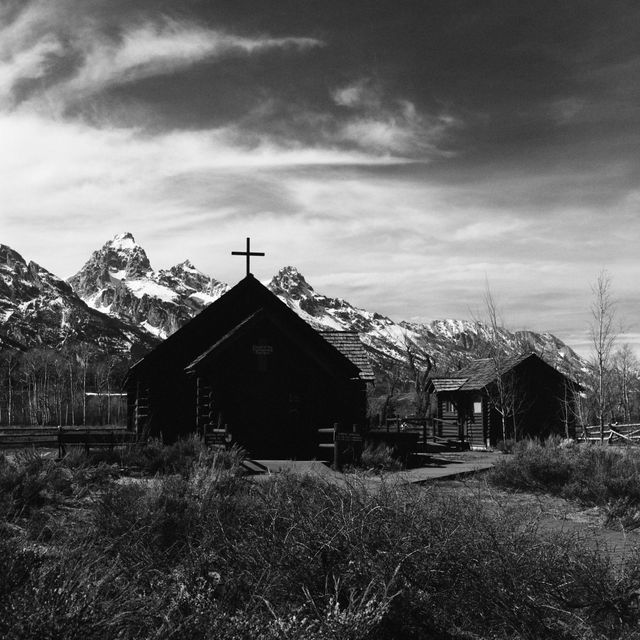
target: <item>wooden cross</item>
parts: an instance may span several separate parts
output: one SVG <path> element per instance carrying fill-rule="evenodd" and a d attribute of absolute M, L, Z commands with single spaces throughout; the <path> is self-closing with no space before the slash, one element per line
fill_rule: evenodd
<path fill-rule="evenodd" d="M 248 236 L 246 239 L 246 252 L 234 251 L 231 252 L 232 255 L 241 255 L 246 256 L 246 276 L 250 275 L 250 256 L 265 256 L 265 253 L 261 252 L 250 252 L 250 239 Z"/>

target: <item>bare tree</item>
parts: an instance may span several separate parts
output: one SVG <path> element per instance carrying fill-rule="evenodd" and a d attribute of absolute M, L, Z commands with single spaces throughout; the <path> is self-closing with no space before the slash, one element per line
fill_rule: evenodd
<path fill-rule="evenodd" d="M 421 367 L 416 354 L 416 346 L 410 339 L 406 333 L 404 336 L 404 343 L 408 368 L 413 382 L 415 399 L 415 413 L 417 417 L 425 418 L 430 402 L 428 390 L 429 377 L 435 363 L 429 354 L 421 353 L 425 362 L 424 367 Z"/>
<path fill-rule="evenodd" d="M 501 338 L 501 323 L 497 305 L 487 280 L 483 300 L 487 326 L 489 334 L 487 344 L 488 358 L 491 360 L 495 375 L 495 386 L 489 396 L 490 403 L 500 416 L 503 442 L 507 439 L 507 424 L 506 420 L 509 409 L 508 390 L 504 375 L 505 371 L 506 355 Z"/>
<path fill-rule="evenodd" d="M 610 368 L 611 354 L 617 335 L 614 327 L 616 306 L 611 294 L 611 278 L 606 270 L 602 270 L 598 275 L 596 281 L 592 286 L 593 300 L 591 307 L 591 315 L 590 334 L 593 350 L 593 362 L 596 376 L 595 385 L 595 406 L 600 428 L 600 435 L 601 443 L 604 439 L 604 430 L 605 414 L 608 408 L 610 400 L 608 391 L 606 378 Z"/>
<path fill-rule="evenodd" d="M 19 365 L 19 353 L 11 349 L 5 349 L 0 352 L 0 366 L 4 380 L 3 383 L 3 388 L 6 389 L 5 395 L 6 409 L 6 421 L 8 425 L 12 425 L 14 420 L 14 408 L 15 382 L 14 378 Z"/>
<path fill-rule="evenodd" d="M 383 379 L 386 389 L 380 413 L 380 421 L 381 425 L 385 424 L 392 406 L 393 408 L 394 399 L 403 380 L 401 364 L 397 362 L 385 372 Z"/>
<path fill-rule="evenodd" d="M 625 343 L 614 352 L 612 356 L 612 367 L 615 384 L 615 390 L 617 393 L 616 404 L 622 414 L 622 419 L 629 424 L 632 420 L 631 416 L 632 410 L 632 395 L 638 382 L 640 364 L 630 345 Z"/>
<path fill-rule="evenodd" d="M 478 322 L 478 326 L 486 329 L 487 335 L 486 342 L 482 350 L 482 356 L 490 360 L 496 380 L 487 390 L 488 399 L 491 406 L 500 417 L 503 442 L 508 439 L 508 424 L 511 423 L 513 439 L 518 440 L 518 417 L 531 406 L 532 399 L 518 373 L 510 369 L 514 362 L 514 356 L 526 355 L 536 350 L 530 332 L 520 331 L 513 334 L 515 341 L 511 346 L 507 340 L 509 333 L 505 330 L 502 318 L 488 282 L 486 282 L 484 297 L 483 295 L 485 322 Z"/>
<path fill-rule="evenodd" d="M 571 436 L 572 427 L 576 428 L 575 435 L 579 426 L 582 430 L 582 435 L 587 443 L 589 434 L 587 430 L 588 418 L 588 410 L 585 404 L 585 395 L 582 386 L 574 380 L 563 375 L 562 387 L 558 391 L 556 398 L 559 414 L 563 424 L 565 437 L 568 440 Z"/>

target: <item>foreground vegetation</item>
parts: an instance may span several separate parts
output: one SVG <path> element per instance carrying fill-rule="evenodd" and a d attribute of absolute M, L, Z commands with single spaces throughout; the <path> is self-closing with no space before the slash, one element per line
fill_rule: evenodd
<path fill-rule="evenodd" d="M 123 638 L 281 638 L 305 640 L 387 638 L 632 638 L 637 627 L 640 562 L 634 559 L 619 567 L 607 555 L 586 549 L 575 537 L 546 537 L 526 515 L 511 508 L 483 509 L 475 497 L 443 496 L 432 490 L 383 484 L 374 488 L 356 474 L 342 486 L 317 479 L 283 475 L 258 481 L 242 476 L 238 452 L 212 454 L 193 441 L 163 449 L 121 452 L 117 460 L 90 458 L 76 451 L 61 463 L 31 453 L 0 461 L 0 638 Z M 122 476 L 123 462 L 154 476 L 134 479 Z"/>
<path fill-rule="evenodd" d="M 576 501 L 586 506 L 603 507 L 610 522 L 620 524 L 626 528 L 640 527 L 640 450 L 633 448 L 619 448 L 597 445 L 581 445 L 556 438 L 551 438 L 543 442 L 530 440 L 520 442 L 515 445 L 512 455 L 504 457 L 489 474 L 490 481 L 499 486 L 517 490 L 546 492 Z"/>

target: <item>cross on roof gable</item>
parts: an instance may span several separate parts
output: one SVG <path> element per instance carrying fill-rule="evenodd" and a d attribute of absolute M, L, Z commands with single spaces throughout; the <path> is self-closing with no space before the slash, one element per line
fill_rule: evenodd
<path fill-rule="evenodd" d="M 265 256 L 265 252 L 251 252 L 250 247 L 250 237 L 246 237 L 246 252 L 236 251 L 232 251 L 230 255 L 239 255 L 246 256 L 246 275 L 249 276 L 250 274 L 250 260 L 251 256 Z"/>

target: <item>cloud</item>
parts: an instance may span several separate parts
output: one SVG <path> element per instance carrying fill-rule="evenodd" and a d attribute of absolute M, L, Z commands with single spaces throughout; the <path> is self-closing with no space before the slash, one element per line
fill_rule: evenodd
<path fill-rule="evenodd" d="M 96 40 L 95 34 L 86 33 L 75 42 L 84 59 L 83 64 L 72 78 L 61 87 L 67 97 L 72 95 L 94 93 L 113 85 L 125 84 L 149 77 L 168 74 L 188 67 L 198 62 L 231 55 L 249 55 L 276 48 L 305 49 L 322 45 L 321 41 L 310 38 L 272 38 L 266 37 L 252 38 L 242 37 L 203 27 L 196 24 L 166 19 L 159 23 L 148 23 L 141 26 L 128 29 L 116 40 L 103 37 Z"/>
<path fill-rule="evenodd" d="M 19 82 L 43 77 L 48 72 L 48 62 L 51 57 L 62 52 L 62 44 L 55 38 L 50 36 L 41 40 L 30 47 L 17 52 L 6 60 L 0 60 L 0 109 L 12 106 L 14 89 Z"/>
<path fill-rule="evenodd" d="M 380 85 L 363 80 L 329 91 L 334 107 L 328 109 L 324 102 L 321 108 L 301 99 L 285 100 L 269 95 L 236 122 L 238 139 L 246 142 L 263 139 L 291 147 L 330 148 L 356 151 L 371 157 L 397 159 L 420 163 L 428 163 L 434 159 L 448 157 L 453 154 L 444 146 L 451 131 L 460 127 L 462 122 L 446 112 L 433 114 L 419 110 L 411 100 L 390 97 Z"/>
<path fill-rule="evenodd" d="M 372 82 L 366 79 L 360 79 L 355 82 L 337 88 L 332 91 L 332 98 L 335 103 L 340 106 L 352 108 L 380 108 L 382 100 L 381 89 Z"/>
<path fill-rule="evenodd" d="M 355 82 L 333 90 L 332 97 L 335 104 L 346 109 L 348 114 L 334 133 L 335 141 L 346 142 L 375 153 L 390 153 L 423 158 L 448 155 L 439 146 L 451 130 L 461 125 L 460 121 L 448 113 L 431 114 L 421 113 L 412 101 L 398 98 L 389 98 L 379 84 L 367 79 L 361 79 Z"/>
<path fill-rule="evenodd" d="M 253 172 L 284 172 L 316 167 L 382 166 L 399 161 L 368 156 L 358 151 L 343 151 L 327 148 L 285 148 L 265 142 L 251 148 L 238 147 L 232 130 L 174 131 L 146 134 L 131 128 L 97 128 L 86 123 L 52 120 L 36 114 L 10 112 L 0 115 L 0 138 L 3 142 L 0 158 L 0 198 L 4 228 L 30 220 L 36 229 L 45 229 L 63 221 L 71 225 L 118 216 L 137 215 L 149 222 L 162 211 L 176 218 L 194 212 L 216 209 L 219 196 L 212 192 L 211 185 L 218 184 L 220 189 L 248 180 Z M 265 210 L 270 207 L 267 186 L 255 199 L 251 209 Z M 243 190 L 236 190 L 236 211 L 244 205 Z M 281 179 L 273 178 L 264 184 L 277 184 Z M 260 206 L 260 197 L 266 198 Z"/>
<path fill-rule="evenodd" d="M 316 38 L 296 37 L 243 36 L 205 26 L 192 21 L 172 19 L 168 17 L 140 20 L 133 24 L 122 24 L 107 29 L 96 21 L 82 16 L 82 9 L 65 2 L 56 3 L 58 11 L 52 10 L 52 3 L 31 2 L 12 21 L 5 17 L 6 24 L 0 28 L 0 97 L 5 106 L 15 100 L 14 90 L 19 81 L 47 76 L 47 61 L 55 55 L 65 58 L 67 73 L 43 83 L 42 89 L 31 96 L 28 106 L 48 109 L 56 107 L 61 114 L 66 106 L 114 86 L 132 83 L 147 78 L 174 73 L 204 61 L 215 60 L 230 56 L 249 56 L 275 49 L 302 50 L 323 46 L 322 42 Z"/>

